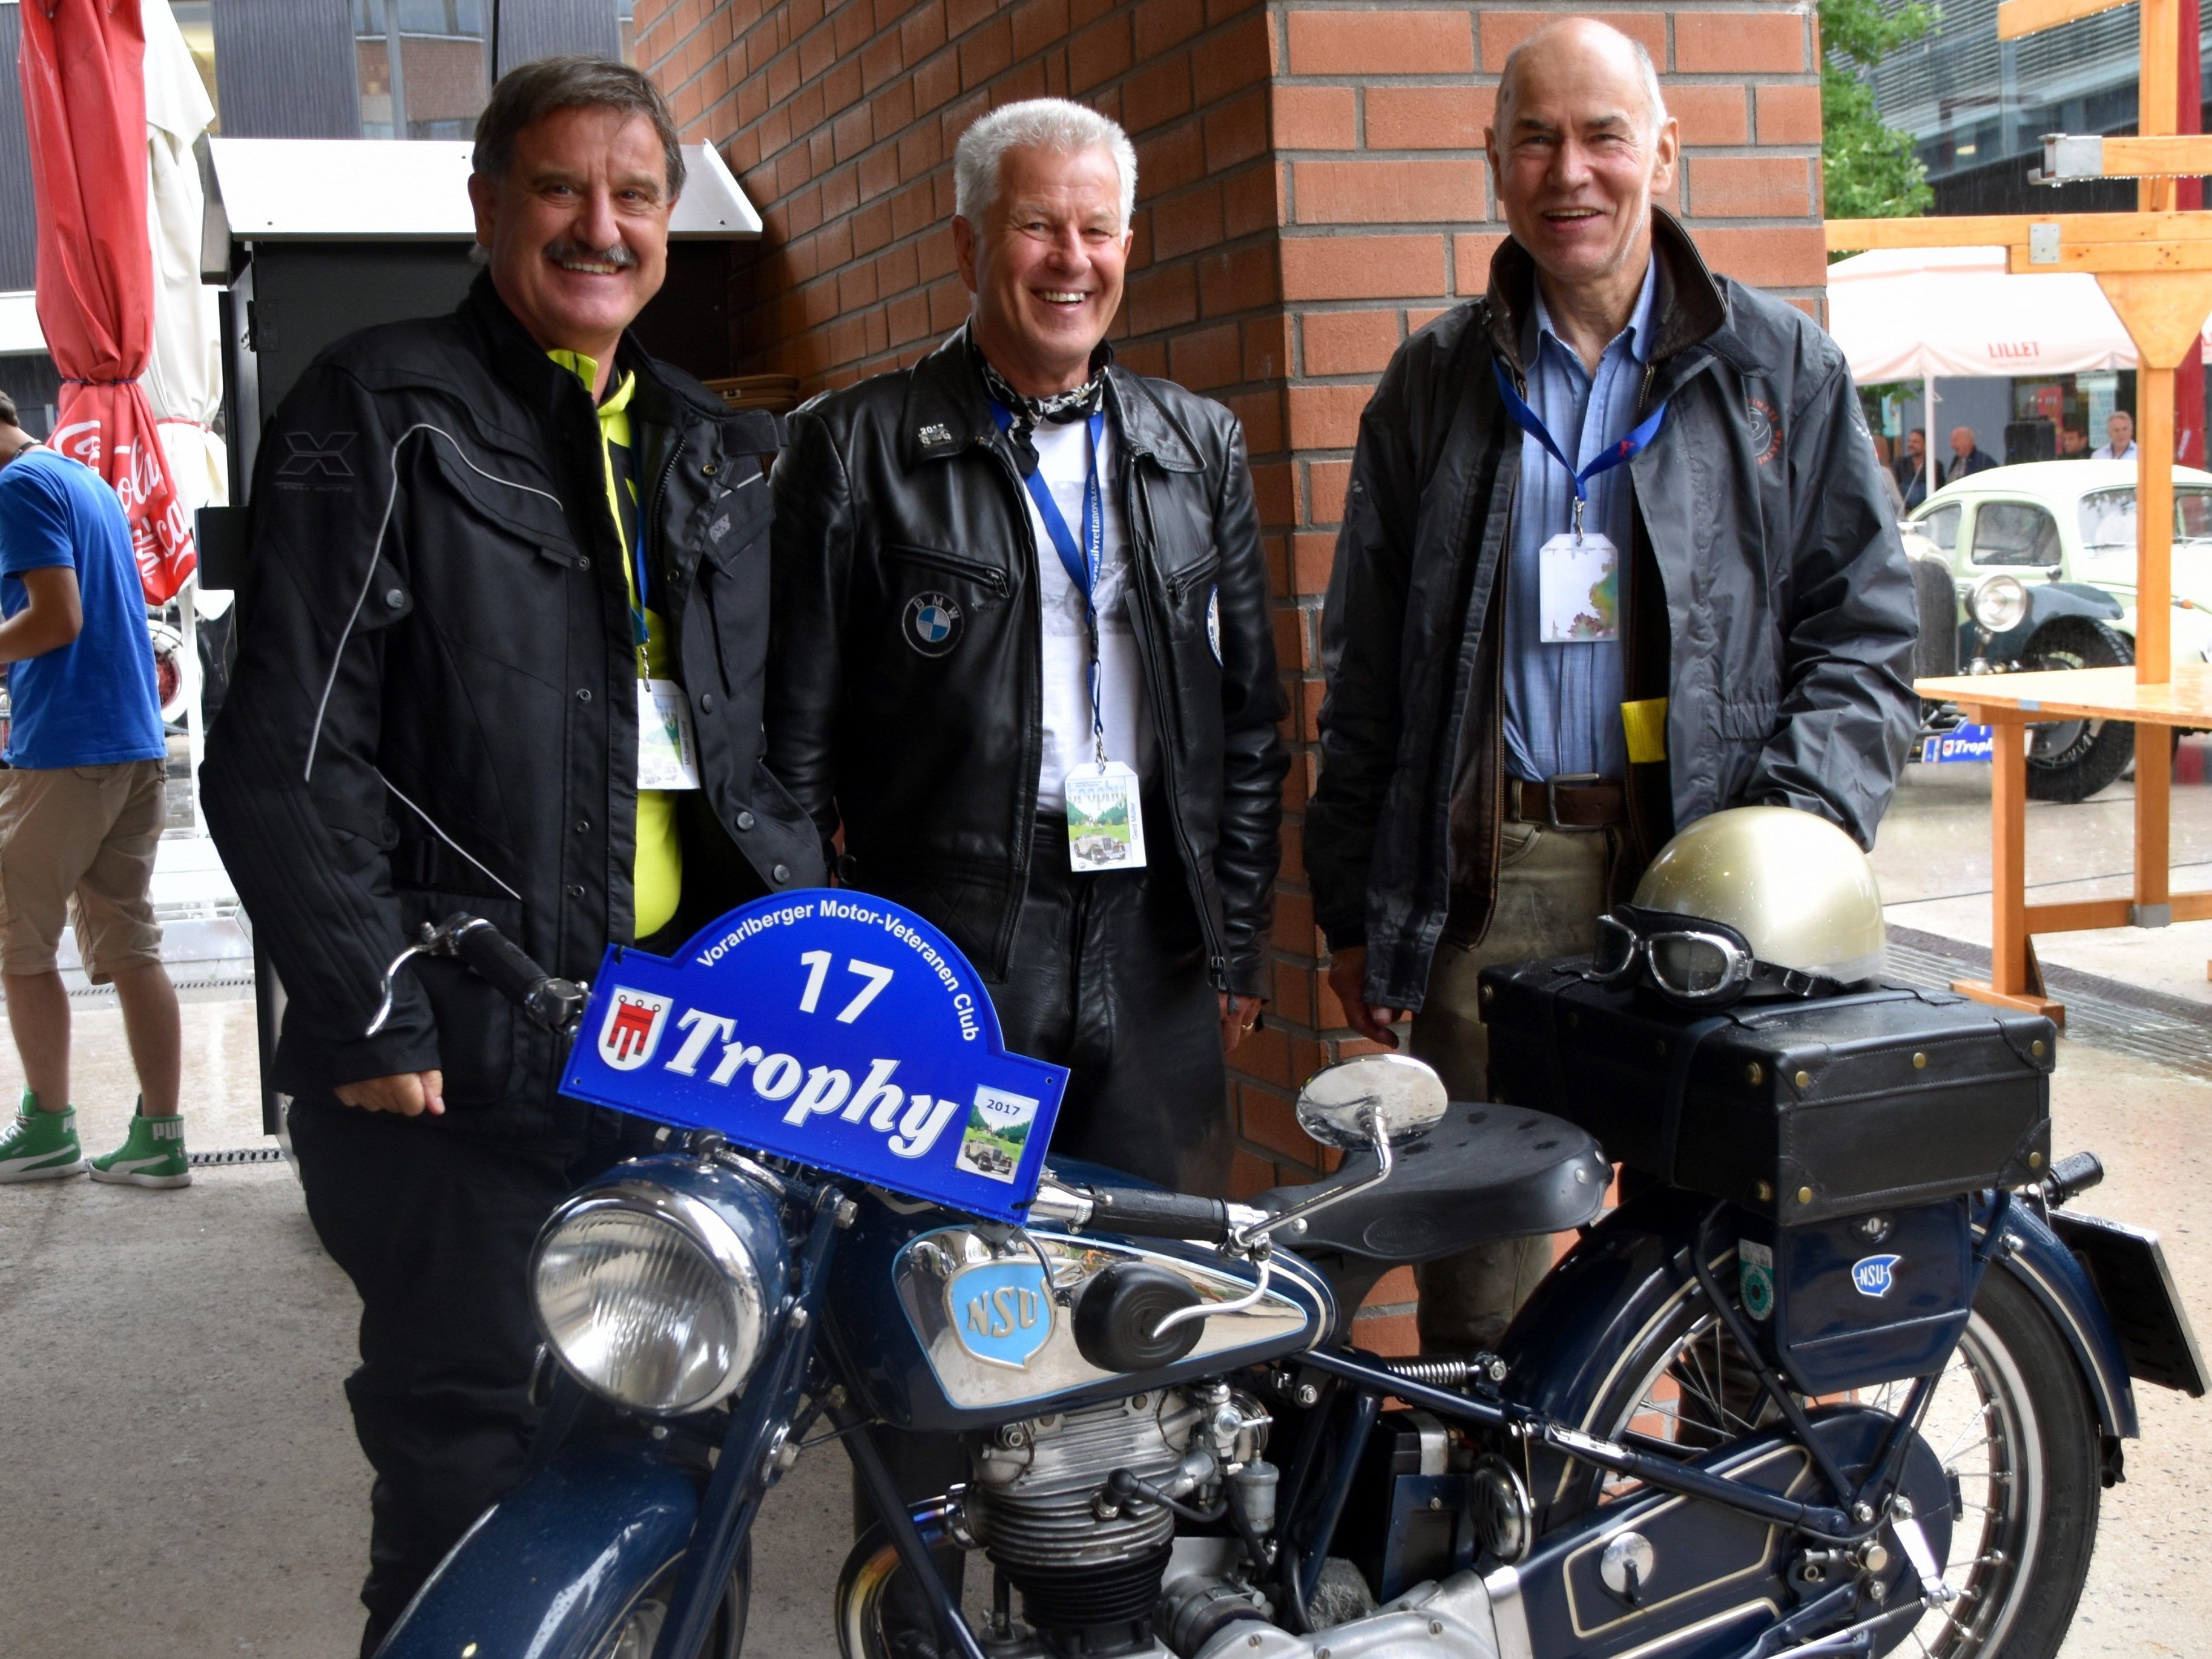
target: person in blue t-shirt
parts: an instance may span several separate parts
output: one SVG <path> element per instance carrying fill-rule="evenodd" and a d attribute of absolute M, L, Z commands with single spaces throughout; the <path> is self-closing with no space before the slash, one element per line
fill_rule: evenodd
<path fill-rule="evenodd" d="M 190 1184 L 179 1104 L 180 1030 L 177 998 L 163 968 L 149 891 L 165 816 L 167 747 L 131 530 L 118 495 L 94 471 L 40 444 L 19 426 L 14 403 L 0 392 L 0 665 L 6 665 L 12 719 L 0 780 L 0 981 L 26 1082 L 17 1116 L 0 1134 L 0 1182 L 52 1179 L 86 1170 L 96 1180 L 161 1188 Z M 83 1158 L 69 1093 L 70 1012 L 57 953 L 65 915 L 93 982 L 115 984 L 141 1093 L 125 1140 L 113 1153 Z"/>

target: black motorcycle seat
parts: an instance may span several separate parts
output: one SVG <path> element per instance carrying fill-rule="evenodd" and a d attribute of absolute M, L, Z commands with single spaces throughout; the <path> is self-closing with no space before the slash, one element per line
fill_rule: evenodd
<path fill-rule="evenodd" d="M 1304 1231 L 1276 1235 L 1279 1242 L 1301 1254 L 1333 1252 L 1392 1265 L 1427 1262 L 1490 1241 L 1566 1231 L 1591 1221 L 1601 1209 L 1612 1173 L 1594 1138 L 1562 1119 L 1534 1110 L 1484 1103 L 1455 1103 L 1433 1130 L 1395 1149 L 1395 1164 L 1387 1182 L 1307 1218 Z M 1278 1212 L 1314 1194 L 1311 1187 L 1272 1188 L 1254 1201 Z M 1373 1152 L 1347 1153 L 1338 1178 L 1372 1174 L 1376 1165 Z"/>

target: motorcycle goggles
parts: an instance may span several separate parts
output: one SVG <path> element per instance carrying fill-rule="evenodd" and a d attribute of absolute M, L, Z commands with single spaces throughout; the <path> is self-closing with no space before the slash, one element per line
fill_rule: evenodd
<path fill-rule="evenodd" d="M 1727 1006 L 1757 989 L 1801 998 L 1843 990 L 1843 982 L 1821 975 L 1776 965 L 1757 959 L 1746 936 L 1726 923 L 1624 904 L 1598 919 L 1598 945 L 1584 979 L 1609 985 L 1625 982 L 1642 969 L 1646 981 L 1661 994 L 1682 1006 L 1704 1008 Z"/>

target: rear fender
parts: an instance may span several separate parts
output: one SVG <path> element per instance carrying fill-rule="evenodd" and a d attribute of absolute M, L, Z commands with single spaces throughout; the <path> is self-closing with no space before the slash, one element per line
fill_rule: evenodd
<path fill-rule="evenodd" d="M 529 1655 L 534 1659 L 586 1659 L 631 1604 L 684 1553 L 696 1516 L 698 1496 L 693 1477 L 669 1466 L 644 1442 L 615 1445 L 595 1440 L 565 1447 L 545 1468 L 485 1513 L 441 1563 L 379 1650 L 380 1659 L 452 1659 L 456 1654 Z"/>
<path fill-rule="evenodd" d="M 2091 1279 L 2072 1254 L 2041 1218 L 2022 1203 L 2010 1205 L 2004 1224 L 2004 1243 L 1996 1261 L 2030 1291 L 2064 1334 L 2075 1355 L 2105 1437 L 2110 1441 L 2137 1437 L 2138 1422 L 2124 1350 Z"/>

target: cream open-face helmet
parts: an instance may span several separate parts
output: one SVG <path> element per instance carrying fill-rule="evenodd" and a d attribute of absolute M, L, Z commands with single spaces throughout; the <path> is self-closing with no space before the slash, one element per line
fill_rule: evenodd
<path fill-rule="evenodd" d="M 1684 829 L 1662 848 L 1638 884 L 1632 900 L 1602 919 L 1592 976 L 1612 982 L 1641 975 L 1663 995 L 1692 1006 L 1724 1006 L 1747 994 L 1810 995 L 1841 990 L 1875 978 L 1883 969 L 1885 930 L 1879 889 L 1867 856 L 1844 830 L 1810 812 L 1775 806 L 1748 806 L 1717 812 Z"/>

